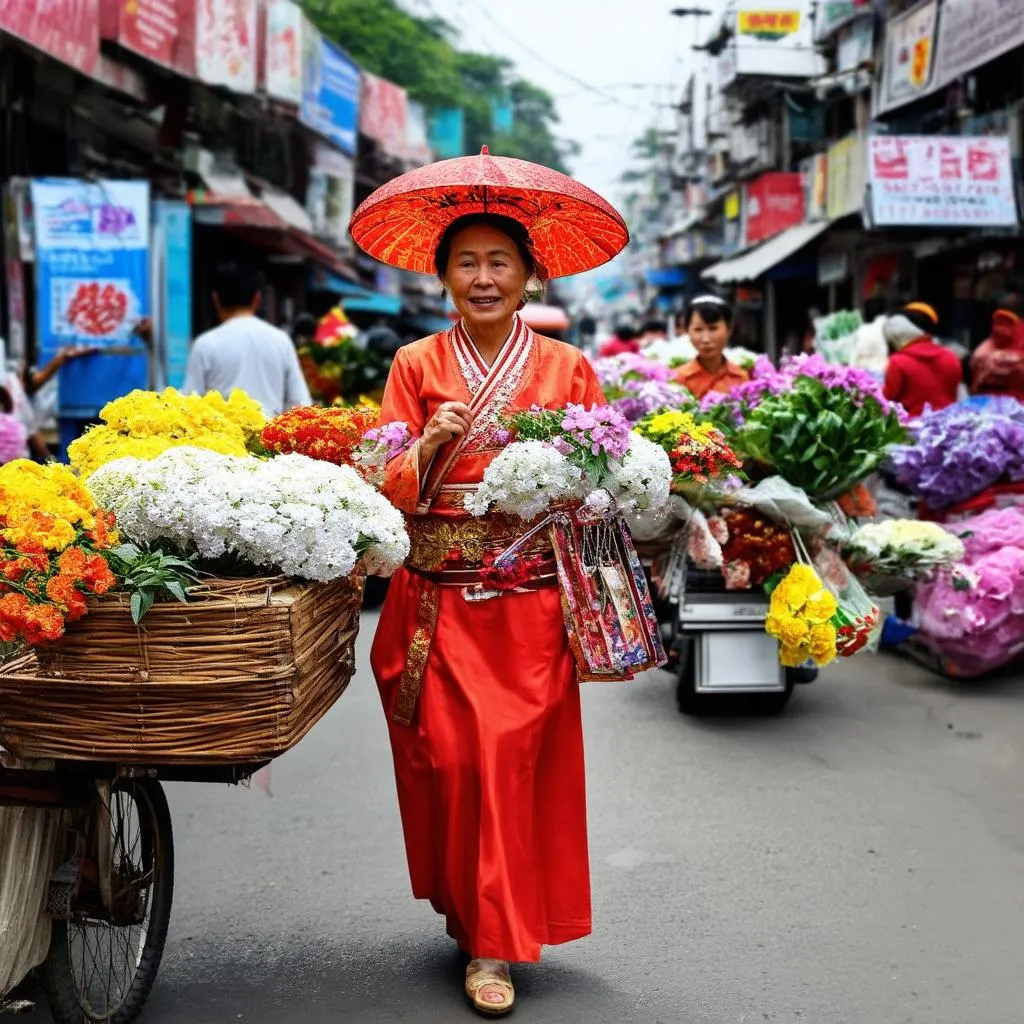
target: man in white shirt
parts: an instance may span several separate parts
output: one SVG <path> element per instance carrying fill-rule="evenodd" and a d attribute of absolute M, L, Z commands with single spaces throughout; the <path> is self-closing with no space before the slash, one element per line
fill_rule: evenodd
<path fill-rule="evenodd" d="M 218 390 L 226 399 L 234 389 L 241 389 L 262 405 L 269 419 L 296 406 L 313 404 L 293 344 L 288 335 L 255 316 L 262 298 L 260 277 L 254 270 L 231 262 L 218 268 L 214 282 L 213 303 L 221 322 L 220 326 L 201 335 L 195 340 L 190 354 L 183 391 L 187 394 L 202 394 Z"/>

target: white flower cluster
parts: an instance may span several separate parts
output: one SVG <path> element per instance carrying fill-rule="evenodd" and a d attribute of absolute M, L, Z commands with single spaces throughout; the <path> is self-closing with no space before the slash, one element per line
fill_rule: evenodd
<path fill-rule="evenodd" d="M 628 515 L 639 512 L 656 513 L 665 508 L 669 502 L 672 471 L 669 457 L 662 447 L 643 437 L 634 430 L 631 434 L 629 448 L 620 462 L 613 463 L 610 477 L 603 483 L 614 499 L 620 512 Z"/>
<path fill-rule="evenodd" d="M 466 497 L 465 506 L 472 515 L 483 516 L 492 508 L 530 521 L 554 504 L 570 500 L 583 500 L 600 512 L 615 510 L 628 514 L 642 511 L 656 513 L 665 507 L 669 501 L 672 472 L 669 458 L 661 447 L 633 432 L 628 450 L 622 460 L 613 460 L 609 472 L 595 490 L 591 480 L 550 444 L 539 441 L 512 442 L 500 453 L 485 471 L 482 483 L 475 493 Z"/>
<path fill-rule="evenodd" d="M 108 463 L 89 477 L 89 487 L 99 504 L 115 514 L 120 532 L 137 545 L 168 544 L 180 553 L 210 560 L 232 555 L 251 566 L 322 583 L 348 576 L 359 565 L 369 573 L 390 576 L 409 554 L 409 541 L 401 514 L 350 468 L 291 454 L 267 460 L 219 454 L 190 446 L 170 449 L 151 461 L 125 458 Z"/>
<path fill-rule="evenodd" d="M 912 574 L 950 566 L 964 558 L 964 545 L 960 539 L 935 523 L 912 520 L 888 520 L 878 523 L 866 524 L 854 532 L 845 546 L 847 553 L 856 559 L 871 564 L 877 571 Z"/>
<path fill-rule="evenodd" d="M 572 465 L 567 458 L 546 442 L 531 440 L 510 443 L 485 470 L 482 482 L 475 493 L 466 496 L 465 507 L 474 516 L 484 516 L 492 506 L 503 512 L 515 515 L 530 521 L 555 503 L 572 499 L 582 499 L 585 495 L 582 470 Z"/>

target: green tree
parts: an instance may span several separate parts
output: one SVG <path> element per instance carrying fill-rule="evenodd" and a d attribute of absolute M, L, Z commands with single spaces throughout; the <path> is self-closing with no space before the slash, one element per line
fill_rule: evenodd
<path fill-rule="evenodd" d="M 329 38 L 338 43 L 359 65 L 404 87 L 412 98 L 433 109 L 459 107 L 465 111 L 467 153 L 475 153 L 486 143 L 495 153 L 543 163 L 564 171 L 568 160 L 579 153 L 577 144 L 558 140 L 554 134 L 559 120 L 554 98 L 544 90 L 515 75 L 515 64 L 507 58 L 458 50 L 456 30 L 441 18 L 420 18 L 402 9 L 394 0 L 302 0 L 305 10 L 316 26 Z M 514 112 L 513 131 L 500 134 L 493 129 L 493 102 L 510 102 Z"/>

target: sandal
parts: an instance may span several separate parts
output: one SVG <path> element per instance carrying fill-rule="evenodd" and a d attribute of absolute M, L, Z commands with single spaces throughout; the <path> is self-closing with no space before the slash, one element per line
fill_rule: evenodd
<path fill-rule="evenodd" d="M 476 958 L 471 961 L 466 970 L 465 991 L 475 1010 L 482 1015 L 496 1017 L 505 1015 L 511 1011 L 514 1005 L 515 995 L 509 972 L 508 963 L 504 961 L 484 958 Z M 484 999 L 482 995 L 485 989 L 491 990 L 498 989 L 504 994 L 502 1000 L 495 1002 Z"/>

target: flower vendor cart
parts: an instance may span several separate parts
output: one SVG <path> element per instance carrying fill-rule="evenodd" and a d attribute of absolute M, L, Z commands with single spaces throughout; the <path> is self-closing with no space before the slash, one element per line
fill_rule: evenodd
<path fill-rule="evenodd" d="M 99 1021 L 127 1024 L 139 1015 L 154 983 L 167 934 L 173 891 L 174 853 L 172 828 L 163 781 L 239 783 L 297 744 L 343 694 L 354 672 L 354 654 L 365 576 L 393 572 L 409 552 L 402 516 L 353 469 L 291 450 L 274 454 L 259 442 L 265 423 L 243 396 L 198 398 L 138 392 L 105 408 L 103 421 L 71 446 L 80 477 L 66 467 L 15 462 L 0 468 L 0 864 L 17 864 L 21 870 L 0 872 L 0 997 L 40 961 L 43 986 L 54 1019 L 63 1024 Z"/>

